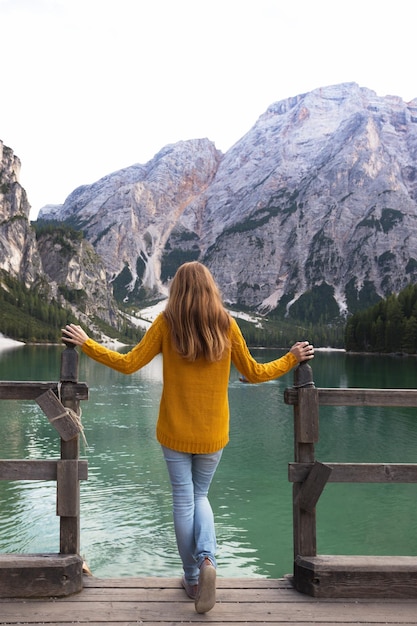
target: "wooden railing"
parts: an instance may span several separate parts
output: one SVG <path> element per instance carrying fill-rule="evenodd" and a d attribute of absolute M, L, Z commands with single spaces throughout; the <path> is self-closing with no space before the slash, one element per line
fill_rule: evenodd
<path fill-rule="evenodd" d="M 87 461 L 79 460 L 79 442 L 81 427 L 78 418 L 80 401 L 88 399 L 88 388 L 86 384 L 78 382 L 78 352 L 72 347 L 68 347 L 62 352 L 60 378 L 59 382 L 38 382 L 4 381 L 0 382 L 0 400 L 33 400 L 37 402 L 61 437 L 61 454 L 59 460 L 0 460 L 0 480 L 53 480 L 57 482 L 57 514 L 60 518 L 59 553 L 47 554 L 0 554 L 0 597 L 10 597 L 59 596 L 68 595 L 82 589 L 82 560 L 79 554 L 80 548 L 80 498 L 79 481 L 87 479 Z"/>
<path fill-rule="evenodd" d="M 327 482 L 374 483 L 417 483 L 417 464 L 335 463 L 326 463 L 315 458 L 315 445 L 319 439 L 319 406 L 358 406 L 417 407 L 417 390 L 410 389 L 316 388 L 314 384 L 312 370 L 308 363 L 304 362 L 297 367 L 294 373 L 294 387 L 285 390 L 284 401 L 294 407 L 295 462 L 289 464 L 289 481 L 293 483 L 294 586 L 300 591 L 319 597 L 417 597 L 417 556 L 404 557 L 317 555 L 316 534 L 316 505 Z"/>
<path fill-rule="evenodd" d="M 417 597 L 417 557 L 382 557 L 330 555 L 317 555 L 316 534 L 316 505 L 327 482 L 417 483 L 417 464 L 328 463 L 315 459 L 315 445 L 319 439 L 319 406 L 364 406 L 417 407 L 417 390 L 405 389 L 321 389 L 314 386 L 311 367 L 305 362 L 295 369 L 293 387 L 285 390 L 284 401 L 294 407 L 295 462 L 289 464 L 289 479 L 293 484 L 294 585 L 299 591 L 318 597 Z M 7 554 L 0 555 L 0 597 L 66 596 L 82 589 L 82 561 L 80 554 L 79 480 L 87 479 L 87 462 L 79 460 L 79 443 L 80 425 L 72 418 L 79 414 L 79 401 L 88 399 L 88 386 L 78 381 L 78 354 L 74 348 L 68 347 L 62 352 L 60 382 L 0 382 L 0 399 L 17 400 L 36 400 L 61 437 L 61 457 L 57 460 L 0 460 L 0 480 L 57 480 L 57 514 L 60 518 L 60 549 L 58 554 L 25 555 Z"/>

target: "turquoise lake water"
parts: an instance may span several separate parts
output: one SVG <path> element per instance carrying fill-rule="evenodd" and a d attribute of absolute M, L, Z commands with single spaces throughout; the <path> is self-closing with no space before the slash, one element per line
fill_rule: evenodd
<path fill-rule="evenodd" d="M 158 358 L 141 371 L 126 377 L 80 356 L 80 380 L 89 384 L 90 400 L 81 403 L 87 449 L 81 444 L 81 457 L 89 461 L 89 480 L 81 482 L 81 553 L 95 575 L 103 577 L 180 575 L 180 565 L 172 526 L 170 489 L 162 455 L 154 435 L 161 385 L 161 363 Z M 231 437 L 211 489 L 210 497 L 215 515 L 219 547 L 218 552 L 219 576 L 281 576 L 292 572 L 292 486 L 287 479 L 287 465 L 293 458 L 293 408 L 284 404 L 284 389 L 292 386 L 293 373 L 263 385 L 243 385 L 233 369 L 230 379 Z M 325 554 L 378 554 L 417 555 L 417 485 L 356 485 L 328 483 L 317 506 L 318 553 Z M 417 461 L 417 411 L 411 408 L 390 408 L 320 407 L 320 440 L 316 447 L 316 457 L 323 462 L 389 462 L 412 463 Z M 0 481 L 0 552 L 55 552 L 59 550 L 59 521 L 56 515 L 56 483 L 33 481 Z M 311 363 L 316 387 L 415 388 L 417 361 L 414 357 L 348 355 L 342 352 L 319 352 Z M 0 406 L 0 458 L 60 458 L 59 437 L 35 402 L 1 401 Z M 56 346 L 26 346 L 0 352 L 0 380 L 59 380 L 61 348 Z M 257 360 L 266 361 L 281 355 L 283 351 L 251 350 Z"/>

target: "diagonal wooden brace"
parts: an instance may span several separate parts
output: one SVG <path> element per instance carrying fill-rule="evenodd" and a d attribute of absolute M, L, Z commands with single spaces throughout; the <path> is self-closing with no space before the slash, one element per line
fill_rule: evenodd
<path fill-rule="evenodd" d="M 309 473 L 303 483 L 294 501 L 294 503 L 304 510 L 309 512 L 313 512 L 321 494 L 327 482 L 332 470 L 328 465 L 315 461 Z"/>
<path fill-rule="evenodd" d="M 46 415 L 48 419 L 58 432 L 61 438 L 65 441 L 69 441 L 79 434 L 81 429 L 71 418 L 66 407 L 61 403 L 52 390 L 48 390 L 36 398 L 37 403 Z"/>

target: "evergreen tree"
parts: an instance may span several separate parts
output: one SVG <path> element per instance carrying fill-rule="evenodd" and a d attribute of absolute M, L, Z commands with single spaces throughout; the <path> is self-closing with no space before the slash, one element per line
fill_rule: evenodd
<path fill-rule="evenodd" d="M 412 314 L 406 321 L 405 319 L 402 348 L 402 351 L 409 354 L 417 354 L 417 318 Z"/>
<path fill-rule="evenodd" d="M 345 349 L 352 351 L 383 352 L 387 353 L 400 352 L 411 354 L 417 354 L 417 285 L 409 285 L 397 295 L 392 294 L 372 307 L 363 311 L 357 312 L 348 319 L 345 332 Z"/>

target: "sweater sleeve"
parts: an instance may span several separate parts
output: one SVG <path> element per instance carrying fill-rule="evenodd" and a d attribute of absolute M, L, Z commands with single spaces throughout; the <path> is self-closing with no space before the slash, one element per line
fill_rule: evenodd
<path fill-rule="evenodd" d="M 279 377 L 289 372 L 298 362 L 295 356 L 290 352 L 278 359 L 265 363 L 259 363 L 253 358 L 248 349 L 244 338 L 236 321 L 232 318 L 231 327 L 231 339 L 232 361 L 238 371 L 251 383 L 257 383 L 269 381 Z"/>
<path fill-rule="evenodd" d="M 88 356 L 98 362 L 124 374 L 130 374 L 140 369 L 150 362 L 162 349 L 162 319 L 160 314 L 147 331 L 141 341 L 130 351 L 124 354 L 107 348 L 89 338 L 82 346 L 82 351 Z"/>

